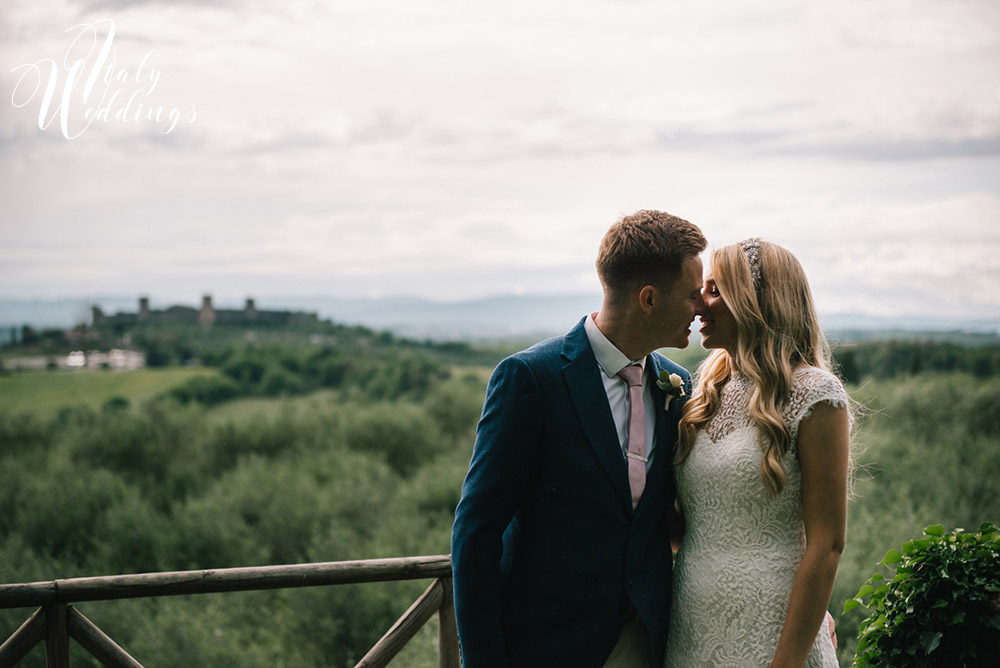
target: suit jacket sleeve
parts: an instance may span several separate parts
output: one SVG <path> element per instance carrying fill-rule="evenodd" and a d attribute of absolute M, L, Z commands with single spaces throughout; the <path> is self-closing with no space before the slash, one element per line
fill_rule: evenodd
<path fill-rule="evenodd" d="M 452 554 L 455 606 L 464 667 L 508 666 L 501 625 L 502 611 L 502 588 L 501 559 L 503 551 L 503 536 L 532 480 L 534 454 L 540 438 L 542 409 L 539 388 L 533 371 L 524 360 L 514 357 L 504 360 L 495 370 L 490 381 L 470 466 L 457 510 L 452 539 Z"/>

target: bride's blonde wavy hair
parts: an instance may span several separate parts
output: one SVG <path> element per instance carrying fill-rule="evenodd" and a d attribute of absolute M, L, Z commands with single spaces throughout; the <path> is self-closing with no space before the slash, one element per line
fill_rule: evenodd
<path fill-rule="evenodd" d="M 736 321 L 738 334 L 735 355 L 721 349 L 713 351 L 698 367 L 693 397 L 685 404 L 679 426 L 679 436 L 675 464 L 683 462 L 692 450 L 696 430 L 706 425 L 720 408 L 720 390 L 735 372 L 746 376 L 752 383 L 748 412 L 751 424 L 757 426 L 763 455 L 760 465 L 760 474 L 769 492 L 777 496 L 788 482 L 782 461 L 791 444 L 791 433 L 782 416 L 782 410 L 790 397 L 794 370 L 803 363 L 831 372 L 831 352 L 818 320 L 809 286 L 801 265 L 789 251 L 771 242 L 760 241 L 758 258 L 760 273 L 757 288 L 747 255 L 739 243 L 714 250 L 710 258 L 710 265 L 719 293 Z"/>

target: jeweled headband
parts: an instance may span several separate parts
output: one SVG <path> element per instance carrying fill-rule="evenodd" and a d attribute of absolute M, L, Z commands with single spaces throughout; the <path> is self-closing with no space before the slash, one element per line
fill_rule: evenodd
<path fill-rule="evenodd" d="M 755 289 L 759 292 L 762 287 L 762 276 L 759 257 L 760 247 L 760 239 L 757 237 L 753 237 L 738 243 L 748 258 L 749 266 Z"/>

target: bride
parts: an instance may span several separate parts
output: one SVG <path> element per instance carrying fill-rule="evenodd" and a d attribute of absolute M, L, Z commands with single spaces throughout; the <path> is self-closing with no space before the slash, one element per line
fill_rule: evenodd
<path fill-rule="evenodd" d="M 782 247 L 755 238 L 713 251 L 705 277 L 702 346 L 714 350 L 698 369 L 696 389 L 684 408 L 676 459 L 678 503 L 686 524 L 675 567 L 671 619 L 666 662 L 667 668 L 718 667 L 786 667 L 835 668 L 839 664 L 824 619 L 845 540 L 850 421 L 846 391 L 830 370 L 829 348 L 819 326 L 807 281 L 798 260 Z"/>

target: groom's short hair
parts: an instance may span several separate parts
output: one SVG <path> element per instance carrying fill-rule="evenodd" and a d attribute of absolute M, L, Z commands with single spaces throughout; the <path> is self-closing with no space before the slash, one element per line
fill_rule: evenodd
<path fill-rule="evenodd" d="M 681 275 L 683 262 L 686 258 L 699 255 L 707 247 L 707 241 L 698 227 L 688 221 L 664 212 L 653 210 L 640 210 L 630 215 L 624 216 L 612 225 L 602 240 L 596 263 L 599 278 L 606 291 L 617 296 L 646 285 L 669 285 Z"/>

